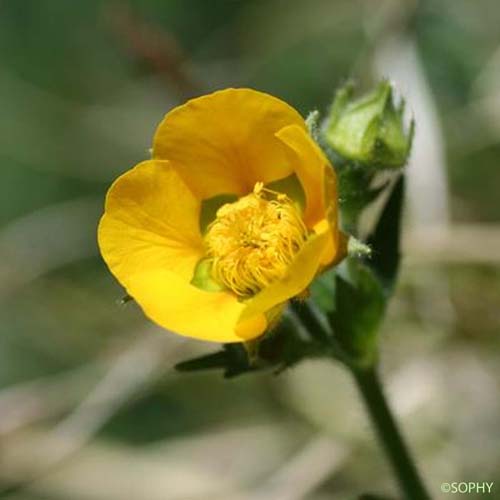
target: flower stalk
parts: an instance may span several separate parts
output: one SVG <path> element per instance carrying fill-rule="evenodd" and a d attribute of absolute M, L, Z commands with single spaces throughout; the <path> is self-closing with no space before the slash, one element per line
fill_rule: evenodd
<path fill-rule="evenodd" d="M 380 379 L 374 366 L 367 369 L 350 368 L 373 425 L 375 431 L 390 463 L 405 499 L 410 500 L 431 500 L 419 475 L 418 471 L 387 402 Z"/>

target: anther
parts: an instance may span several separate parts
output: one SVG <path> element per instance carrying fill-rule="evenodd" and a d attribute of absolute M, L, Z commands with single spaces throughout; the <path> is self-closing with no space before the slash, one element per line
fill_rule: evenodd
<path fill-rule="evenodd" d="M 215 220 L 209 225 L 205 239 L 208 257 L 213 259 L 212 274 L 214 279 L 244 298 L 250 296 L 285 276 L 289 266 L 307 239 L 307 230 L 296 207 L 286 195 L 266 189 L 261 181 L 254 185 L 253 192 L 233 203 L 225 205 L 219 209 Z"/>

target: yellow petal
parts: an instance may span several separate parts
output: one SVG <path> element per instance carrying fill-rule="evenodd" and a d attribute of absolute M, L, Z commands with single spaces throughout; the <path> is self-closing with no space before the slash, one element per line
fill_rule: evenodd
<path fill-rule="evenodd" d="M 268 324 L 264 315 L 255 315 L 247 321 L 239 321 L 245 305 L 237 301 L 235 296 L 227 292 L 208 293 L 191 285 L 190 281 L 196 264 L 204 252 L 199 227 L 200 203 L 188 188 L 175 170 L 165 161 L 151 160 L 140 164 L 117 179 L 108 192 L 104 214 L 99 225 L 98 239 L 101 252 L 111 271 L 141 307 L 148 317 L 163 327 L 184 335 L 216 342 L 239 342 L 259 335 L 265 331 Z"/>
<path fill-rule="evenodd" d="M 249 89 L 227 89 L 191 100 L 168 113 L 157 129 L 153 145 L 153 154 L 155 158 L 170 160 L 194 193 L 199 197 L 205 199 L 221 194 L 232 193 L 242 195 L 251 192 L 256 182 L 268 183 L 285 177 L 292 173 L 283 146 L 274 134 L 287 125 L 294 125 L 299 129 L 305 129 L 304 121 L 297 111 L 284 102 L 270 95 Z"/>
<path fill-rule="evenodd" d="M 325 203 L 324 194 L 325 172 L 326 168 L 331 168 L 328 161 L 320 149 L 309 136 L 305 130 L 294 125 L 285 127 L 276 133 L 277 137 L 291 150 L 290 160 L 292 163 L 294 170 L 302 185 L 306 196 L 306 209 L 304 215 L 304 219 L 308 227 L 312 227 L 322 219 L 325 218 Z"/>
<path fill-rule="evenodd" d="M 309 228 L 314 228 L 323 221 L 327 221 L 331 229 L 328 244 L 321 259 L 323 265 L 327 265 L 337 258 L 339 250 L 338 209 L 336 176 L 334 171 L 325 155 L 304 129 L 291 124 L 276 133 L 277 137 L 288 147 L 290 152 L 289 159 L 293 166 L 294 170 L 302 185 L 306 196 L 306 207 L 304 215 L 304 221 Z"/>
<path fill-rule="evenodd" d="M 240 317 L 245 307 L 243 303 L 237 301 L 235 296 L 227 292 L 206 292 L 191 285 L 176 274 L 162 269 L 135 274 L 128 283 L 127 290 L 130 295 L 137 298 L 145 314 L 156 323 L 179 334 L 203 340 L 215 342 L 241 342 L 261 335 L 267 327 L 267 322 L 264 314 L 257 314 L 240 322 Z"/>
<path fill-rule="evenodd" d="M 284 278 L 272 284 L 260 292 L 251 299 L 246 302 L 247 307 L 242 313 L 240 320 L 244 321 L 270 310 L 275 306 L 282 303 L 304 291 L 309 285 L 314 278 L 321 265 L 321 259 L 330 238 L 330 231 L 328 225 L 319 227 L 322 232 L 311 236 L 304 246 L 296 256 Z"/>
<path fill-rule="evenodd" d="M 100 222 L 98 232 L 98 241 L 103 258 L 116 278 L 126 287 L 133 275 L 149 270 L 165 269 L 178 274 L 188 282 L 192 276 L 195 265 L 203 253 L 202 241 L 199 229 L 199 219 L 200 204 L 168 162 L 151 160 L 143 162 L 121 176 L 114 182 L 107 194 L 104 214 Z M 141 304 L 140 296 L 133 296 Z"/>

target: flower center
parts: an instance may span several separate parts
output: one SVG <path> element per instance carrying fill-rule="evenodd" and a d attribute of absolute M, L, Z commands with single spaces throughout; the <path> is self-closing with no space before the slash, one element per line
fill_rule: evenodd
<path fill-rule="evenodd" d="M 241 198 L 236 202 L 223 205 L 217 212 L 216 218 L 208 227 L 205 240 L 208 257 L 213 258 L 212 271 L 212 278 L 243 297 L 251 296 L 284 276 L 294 257 L 304 244 L 308 234 L 299 212 L 290 199 L 286 195 L 265 189 L 262 183 L 257 183 L 252 193 Z"/>

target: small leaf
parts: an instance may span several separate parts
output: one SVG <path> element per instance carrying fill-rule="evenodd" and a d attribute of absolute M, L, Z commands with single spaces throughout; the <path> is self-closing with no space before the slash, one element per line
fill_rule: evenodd
<path fill-rule="evenodd" d="M 292 315 L 287 314 L 277 326 L 263 336 L 251 342 L 251 353 L 248 352 L 248 343 L 234 343 L 224 344 L 223 349 L 217 352 L 206 355 L 179 363 L 175 366 L 176 370 L 183 372 L 200 371 L 204 370 L 217 369 L 223 370 L 225 379 L 251 372 L 274 369 L 277 374 L 305 358 L 318 357 L 328 355 L 328 347 L 307 335 L 294 323 Z"/>
<path fill-rule="evenodd" d="M 387 295 L 392 292 L 397 275 L 400 258 L 400 238 L 402 211 L 404 194 L 404 176 L 401 176 L 396 182 L 376 225 L 374 230 L 367 240 L 367 244 L 372 248 L 372 256 L 366 261 L 368 266 L 373 270 L 381 282 Z"/>
<path fill-rule="evenodd" d="M 209 354 L 181 362 L 174 366 L 175 369 L 182 372 L 201 371 L 213 369 L 223 369 L 225 377 L 230 377 L 253 370 L 255 369 L 250 365 L 247 354 L 243 345 L 239 343 L 233 344 L 224 344 L 223 349 L 214 353 Z"/>
<path fill-rule="evenodd" d="M 227 352 L 223 351 L 219 351 L 214 353 L 209 354 L 195 358 L 181 362 L 175 365 L 175 369 L 182 372 L 196 371 L 220 368 L 225 368 L 228 360 Z"/>

